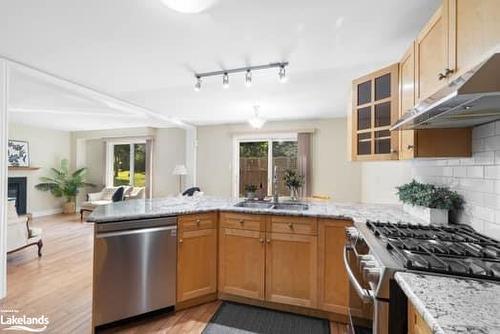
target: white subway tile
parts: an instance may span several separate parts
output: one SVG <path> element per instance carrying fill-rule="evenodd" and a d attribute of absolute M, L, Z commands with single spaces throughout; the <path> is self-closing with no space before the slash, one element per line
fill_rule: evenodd
<path fill-rule="evenodd" d="M 467 167 L 453 167 L 453 176 L 456 177 L 466 177 L 467 173 Z"/>
<path fill-rule="evenodd" d="M 458 193 L 462 196 L 464 200 L 471 208 L 475 205 L 480 206 L 484 206 L 484 199 L 485 193 L 472 191 L 457 190 Z"/>
<path fill-rule="evenodd" d="M 475 152 L 479 152 L 487 150 L 485 144 L 486 140 L 485 138 L 482 138 L 478 139 L 473 139 L 472 142 L 472 151 Z M 491 138 L 495 138 L 493 137 L 487 137 L 488 139 Z"/>
<path fill-rule="evenodd" d="M 493 151 L 500 150 L 500 135 L 494 135 L 496 136 L 488 137 L 487 137 L 483 139 L 480 139 L 484 141 L 482 150 L 487 151 Z M 474 146 L 474 142 L 473 140 L 473 144 Z"/>
<path fill-rule="evenodd" d="M 451 159 L 447 160 L 448 162 L 448 166 L 459 166 L 460 164 L 460 159 Z"/>
<path fill-rule="evenodd" d="M 494 193 L 499 194 L 500 194 L 500 181 L 494 181 Z"/>
<path fill-rule="evenodd" d="M 496 151 L 494 152 L 495 156 L 495 164 L 500 164 L 500 151 Z"/>
<path fill-rule="evenodd" d="M 485 166 L 484 169 L 484 177 L 488 179 L 500 179 L 500 165 L 496 165 L 494 166 Z"/>
<path fill-rule="evenodd" d="M 471 167 L 466 167 L 466 173 L 467 177 L 474 178 L 483 178 L 484 176 L 484 167 L 482 166 L 469 166 Z"/>
<path fill-rule="evenodd" d="M 497 121 L 495 122 L 496 126 L 496 134 L 499 135 L 500 135 L 500 121 Z"/>
<path fill-rule="evenodd" d="M 473 128 L 472 135 L 473 139 L 482 138 L 483 138 L 495 135 L 495 123 L 487 123 L 489 124 L 484 124 Z"/>
<path fill-rule="evenodd" d="M 500 240 L 500 225 L 495 223 L 491 223 L 485 222 L 483 225 L 484 231 L 483 229 L 483 233 L 487 236 L 496 240 Z"/>
<path fill-rule="evenodd" d="M 480 152 L 476 153 L 473 155 L 474 163 L 478 165 L 482 165 L 493 164 L 495 163 L 495 152 L 493 151 L 487 151 L 485 152 Z M 499 155 L 499 159 L 500 161 L 500 157 Z"/>
<path fill-rule="evenodd" d="M 486 194 L 485 192 L 484 197 L 484 206 L 493 209 L 500 209 L 500 195 L 492 194 Z"/>
<path fill-rule="evenodd" d="M 463 158 L 461 159 L 460 160 L 460 164 L 463 165 L 474 165 L 475 163 L 474 158 Z"/>
<path fill-rule="evenodd" d="M 471 225 L 476 231 L 480 233 L 484 233 L 484 228 L 485 222 L 482 220 L 478 218 L 473 217 L 469 225 Z"/>
<path fill-rule="evenodd" d="M 484 220 L 484 221 L 493 222 L 495 221 L 495 210 L 489 208 L 477 206 L 474 206 L 472 210 L 472 214 L 473 218 L 478 218 Z"/>
<path fill-rule="evenodd" d="M 493 193 L 494 191 L 494 184 L 495 183 L 490 180 L 480 179 L 470 179 L 466 178 L 464 179 L 460 179 L 460 183 L 459 187 L 464 190 L 469 191 L 473 191 L 489 193 Z"/>

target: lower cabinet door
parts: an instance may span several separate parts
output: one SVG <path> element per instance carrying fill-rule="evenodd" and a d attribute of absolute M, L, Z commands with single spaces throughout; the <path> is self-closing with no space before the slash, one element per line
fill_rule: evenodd
<path fill-rule="evenodd" d="M 300 306 L 314 308 L 317 304 L 317 237 L 309 235 L 288 234 L 274 233 L 267 233 L 266 244 L 266 300 L 268 301 Z"/>
<path fill-rule="evenodd" d="M 219 291 L 223 293 L 260 300 L 264 300 L 265 249 L 263 232 L 247 230 L 227 228 L 221 228 L 219 239 Z"/>
<path fill-rule="evenodd" d="M 179 233 L 178 246 L 177 283 L 177 302 L 184 301 L 217 292 L 217 229 L 204 229 L 202 230 L 187 231 Z"/>

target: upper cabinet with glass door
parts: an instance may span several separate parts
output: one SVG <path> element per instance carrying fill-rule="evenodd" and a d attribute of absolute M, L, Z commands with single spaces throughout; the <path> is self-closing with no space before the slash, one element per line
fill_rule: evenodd
<path fill-rule="evenodd" d="M 398 119 L 398 64 L 395 64 L 360 78 L 353 81 L 353 108 L 352 123 L 353 127 L 352 140 L 352 156 L 353 160 L 388 160 L 397 159 L 398 135 L 389 131 L 390 125 Z"/>

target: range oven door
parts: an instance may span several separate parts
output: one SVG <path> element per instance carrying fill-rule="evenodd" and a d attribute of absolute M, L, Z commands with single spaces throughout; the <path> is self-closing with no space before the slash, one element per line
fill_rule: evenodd
<path fill-rule="evenodd" d="M 349 286 L 349 314 L 350 322 L 349 331 L 353 334 L 359 334 L 376 333 L 372 330 L 373 326 L 373 317 L 374 301 L 375 299 L 369 285 L 366 283 L 360 270 L 359 261 L 359 255 L 358 251 L 354 246 L 347 243 L 344 248 L 344 263 L 350 285 Z"/>

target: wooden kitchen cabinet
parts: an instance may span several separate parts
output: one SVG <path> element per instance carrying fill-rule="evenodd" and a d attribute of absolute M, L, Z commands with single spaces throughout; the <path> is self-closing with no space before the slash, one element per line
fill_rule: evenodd
<path fill-rule="evenodd" d="M 449 57 L 449 63 L 454 72 L 450 79 L 454 79 L 457 76 L 477 65 L 493 54 L 494 51 L 499 52 L 500 36 L 500 21 L 499 17 L 500 9 L 500 1 L 496 0 L 444 0 L 448 9 L 449 25 L 449 37 L 448 41 Z"/>
<path fill-rule="evenodd" d="M 177 302 L 183 302 L 204 296 L 217 293 L 217 287 L 217 213 L 208 213 L 210 214 L 189 215 L 179 217 L 178 226 L 178 250 L 177 273 Z"/>
<path fill-rule="evenodd" d="M 264 300 L 265 252 L 265 232 L 221 227 L 219 234 L 219 292 L 259 300 Z"/>
<path fill-rule="evenodd" d="M 399 105 L 398 101 L 399 93 L 398 63 L 364 76 L 353 81 L 352 90 L 353 94 L 351 123 L 352 125 L 352 160 L 389 160 L 398 159 L 398 143 L 399 135 L 395 132 L 391 132 L 389 129 L 394 122 L 399 118 Z"/>
<path fill-rule="evenodd" d="M 268 301 L 313 308 L 317 307 L 317 236 L 313 235 L 308 235 L 277 233 L 267 233 L 266 240 L 266 300 Z"/>
<path fill-rule="evenodd" d="M 436 129 L 414 130 L 400 130 L 400 137 L 399 160 L 428 157 L 469 157 L 472 153 L 471 128 L 457 128 L 455 129 Z M 412 109 L 415 104 L 415 43 L 412 44 L 400 61 L 400 80 L 399 84 L 400 104 L 400 116 Z"/>
<path fill-rule="evenodd" d="M 434 93 L 439 89 L 447 84 L 447 78 L 453 70 L 449 67 L 448 40 L 449 36 L 448 21 L 448 8 L 446 0 L 441 7 L 436 11 L 430 20 L 424 27 L 417 37 L 415 44 L 416 52 L 416 100 L 420 102 Z"/>
<path fill-rule="evenodd" d="M 430 334 L 433 332 L 432 331 L 421 315 L 419 314 L 413 305 L 409 300 L 408 303 L 408 334 Z"/>
<path fill-rule="evenodd" d="M 349 301 L 349 283 L 343 260 L 343 250 L 345 242 L 345 231 L 346 227 L 351 226 L 352 222 L 345 220 L 319 219 L 318 244 L 318 274 L 319 278 L 318 295 L 318 305 L 320 309 L 325 311 L 348 315 Z"/>

